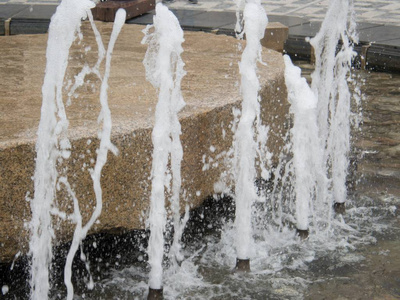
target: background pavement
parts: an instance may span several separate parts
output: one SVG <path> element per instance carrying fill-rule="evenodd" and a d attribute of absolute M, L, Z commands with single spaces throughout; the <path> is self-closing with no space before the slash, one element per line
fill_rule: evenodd
<path fill-rule="evenodd" d="M 260 0 L 266 10 L 267 14 L 291 16 L 303 17 L 313 21 L 322 21 L 326 12 L 328 6 L 329 0 L 319 0 L 315 1 L 311 0 Z M 400 26 L 400 0 L 355 0 L 354 3 L 358 22 L 366 22 Z M 172 9 L 196 9 L 207 11 L 235 11 L 236 7 L 234 0 L 199 0 L 198 4 L 191 4 L 184 0 L 176 0 L 175 2 L 168 5 Z M 39 4 L 57 4 L 62 1 L 56 0 L 0 0 L 0 12 L 1 10 L 1 4 L 28 4 L 32 5 Z"/>
<path fill-rule="evenodd" d="M 361 66 L 365 65 L 368 69 L 400 72 L 400 0 L 355 0 L 354 3 L 360 43 L 354 48 L 358 54 L 357 60 Z M 285 52 L 300 59 L 311 59 L 311 47 L 305 38 L 315 36 L 319 29 L 328 7 L 330 0 L 261 0 L 266 11 L 270 22 L 279 22 L 289 28 L 289 37 L 285 44 Z M 192 4 L 185 0 L 174 0 L 176 1 L 167 5 L 175 14 L 184 30 L 215 32 L 222 34 L 234 35 L 236 3 L 232 0 L 199 0 L 198 4 Z M 8 35 L 46 33 L 52 16 L 61 0 L 0 0 L 0 35 Z M 149 24 L 153 22 L 154 10 L 141 16 L 128 20 L 127 23 L 140 24 Z"/>

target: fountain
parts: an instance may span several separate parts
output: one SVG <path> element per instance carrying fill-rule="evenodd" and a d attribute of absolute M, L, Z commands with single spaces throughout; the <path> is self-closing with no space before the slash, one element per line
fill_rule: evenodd
<path fill-rule="evenodd" d="M 313 234 L 325 233 L 327 237 L 332 235 L 332 208 L 338 213 L 344 213 L 344 203 L 347 196 L 346 180 L 348 175 L 350 143 L 351 96 L 347 82 L 351 82 L 351 67 L 354 56 L 353 44 L 358 42 L 355 32 L 354 10 L 348 1 L 330 1 L 328 10 L 319 32 L 310 42 L 314 49 L 315 55 L 315 69 L 312 74 L 312 83 L 310 87 L 301 75 L 300 69 L 293 66 L 289 57 L 284 56 L 286 68 L 285 75 L 289 101 L 291 105 L 290 111 L 293 116 L 293 126 L 290 132 L 290 140 L 286 150 L 293 158 L 279 166 L 276 174 L 274 193 L 278 195 L 278 223 L 282 224 L 282 210 L 284 194 L 289 190 L 293 192 L 292 198 L 287 205 L 289 207 L 294 203 L 290 213 L 294 212 L 295 218 L 289 221 L 296 224 L 297 234 L 303 239 L 308 237 L 311 223 Z M 277 182 L 287 182 L 287 187 L 283 189 Z M 337 45 L 341 41 L 341 49 L 337 52 Z M 283 175 L 280 174 L 282 168 L 286 168 Z"/>
<path fill-rule="evenodd" d="M 42 89 L 43 99 L 41 118 L 38 131 L 38 137 L 36 147 L 37 155 L 34 179 L 35 191 L 34 197 L 31 201 L 32 217 L 30 224 L 32 235 L 30 242 L 31 270 L 31 299 L 48 299 L 50 287 L 49 278 L 49 270 L 52 260 L 52 241 L 55 237 L 52 222 L 52 215 L 71 220 L 76 226 L 72 243 L 65 266 L 64 277 L 68 292 L 67 299 L 73 299 L 73 286 L 71 280 L 71 271 L 73 258 L 82 241 L 101 213 L 102 207 L 102 194 L 100 182 L 101 171 L 107 159 L 108 149 L 117 155 L 117 150 L 110 141 L 111 127 L 111 116 L 107 101 L 107 92 L 113 47 L 125 20 L 125 10 L 119 10 L 117 14 L 114 28 L 106 55 L 106 68 L 102 82 L 100 100 L 102 108 L 99 118 L 99 123 L 103 121 L 103 128 L 100 134 L 101 140 L 97 155 L 97 160 L 92 175 L 93 183 L 96 196 L 96 205 L 89 221 L 83 226 L 78 200 L 68 181 L 65 168 L 60 175 L 58 169 L 62 162 L 70 157 L 71 146 L 68 136 L 68 119 L 65 112 L 65 107 L 62 97 L 62 92 L 65 73 L 68 62 L 69 50 L 80 27 L 81 20 L 88 16 L 96 33 L 90 10 L 95 4 L 90 1 L 63 0 L 53 17 L 49 31 L 46 73 Z M 56 190 L 61 190 L 61 185 L 65 186 L 67 192 L 73 201 L 74 212 L 68 216 L 59 210 L 55 201 Z M 99 43 L 99 62 L 95 67 L 93 72 L 97 74 L 99 65 L 104 56 L 103 44 Z M 83 78 L 89 73 L 87 69 L 84 69 Z M 92 278 L 88 285 L 90 289 L 93 285 Z M 86 260 L 82 249 L 81 258 Z"/>
<path fill-rule="evenodd" d="M 203 297 L 207 299 L 215 297 L 264 299 L 268 297 L 297 299 L 301 297 L 308 284 L 307 270 L 319 265 L 325 270 L 340 268 L 348 262 L 362 260 L 358 254 L 349 253 L 351 249 L 374 241 L 373 237 L 359 229 L 365 216 L 376 208 L 363 207 L 361 214 L 350 201 L 347 215 L 333 214 L 333 207 L 342 214 L 347 197 L 346 182 L 350 144 L 350 105 L 351 95 L 348 86 L 351 63 L 354 56 L 352 45 L 356 40 L 355 25 L 350 4 L 344 0 L 332 0 L 319 34 L 311 42 L 316 52 L 316 63 L 311 88 L 288 56 L 284 56 L 286 83 L 292 123 L 274 174 L 270 179 L 266 167 L 271 164 L 265 145 L 269 134 L 268 127 L 261 125 L 263 109 L 257 63 L 262 63 L 260 40 L 264 34 L 267 18 L 258 0 L 248 1 L 243 11 L 246 45 L 239 65 L 241 80 L 241 113 L 236 108 L 240 101 L 230 103 L 236 117 L 232 122 L 233 139 L 231 150 L 218 152 L 218 144 L 205 145 L 207 152 L 202 156 L 204 172 L 213 168 L 223 168 L 221 161 L 233 153 L 233 173 L 235 209 L 234 223 L 228 221 L 233 217 L 232 208 L 226 210 L 226 219 L 220 227 L 206 221 L 206 209 L 192 212 L 200 220 L 197 225 L 213 232 L 194 241 L 187 237 L 187 248 L 182 247 L 181 240 L 189 214 L 189 206 L 182 219 L 183 206 L 179 200 L 184 197 L 200 197 L 202 191 L 198 190 L 191 194 L 182 188 L 181 166 L 185 147 L 181 143 L 182 130 L 178 113 L 185 114 L 183 98 L 181 94 L 181 82 L 186 73 L 183 69 L 183 33 L 175 16 L 161 3 L 157 4 L 154 25 L 146 28 L 144 42 L 148 47 L 143 63 L 146 67 L 146 77 L 159 93 L 152 133 L 151 189 L 149 215 L 146 227 L 151 230 L 147 252 L 150 271 L 147 278 L 147 268 L 130 265 L 104 272 L 107 279 L 95 281 L 91 276 L 88 259 L 83 250 L 84 240 L 100 215 L 102 206 L 102 187 L 100 180 L 109 149 L 116 154 L 118 149 L 111 143 L 111 112 L 107 102 L 107 90 L 112 50 L 125 19 L 123 11 L 118 12 L 106 53 L 90 14 L 91 1 L 63 0 L 52 20 L 49 36 L 46 73 L 43 89 L 42 116 L 38 132 L 36 168 L 34 177 L 35 195 L 31 200 L 32 216 L 30 227 L 33 234 L 30 244 L 31 268 L 31 299 L 48 299 L 50 287 L 49 283 L 55 234 L 52 222 L 52 215 L 76 225 L 64 270 L 67 299 L 73 299 L 72 266 L 74 257 L 79 247 L 84 268 L 89 275 L 86 285 L 88 291 L 81 298 L 98 299 L 104 297 L 132 298 L 147 295 L 148 299 Z M 68 61 L 69 49 L 79 29 L 81 20 L 88 15 L 97 39 L 99 57 L 93 68 L 84 67 L 70 89 L 70 101 L 86 75 L 94 75 L 101 80 L 100 100 L 102 125 L 96 163 L 91 173 L 95 192 L 94 212 L 84 226 L 78 200 L 63 164 L 73 153 L 68 134 L 68 122 L 62 97 L 63 82 Z M 165 234 L 168 217 L 173 221 L 173 236 L 168 256 L 169 267 L 165 268 Z M 54 196 L 63 189 L 68 199 L 72 200 L 71 212 L 66 213 L 56 206 Z M 259 175 L 266 188 L 260 192 L 254 184 Z M 231 265 L 236 259 L 236 270 L 246 272 L 246 277 L 231 272 Z M 217 124 L 225 139 L 227 124 Z M 395 208 L 388 206 L 381 210 L 387 214 L 394 213 Z M 104 76 L 100 72 L 100 63 L 106 58 Z M 2 294 L 9 293 L 8 285 L 2 287 Z M 211 202 L 226 205 L 218 197 Z M 64 43 L 60 46 L 55 44 L 56 37 Z M 69 23 L 66 30 L 61 30 L 67 19 Z M 336 47 L 340 39 L 342 48 L 337 52 Z M 144 259 L 145 253 L 140 255 L 139 265 Z M 200 143 L 208 144 L 207 135 Z M 336 18 L 342 21 L 335 28 Z M 61 59 L 53 59 L 56 52 Z M 239 18 L 237 31 L 241 32 Z M 274 92 L 281 87 L 273 85 Z M 245 6 L 242 0 L 237 7 Z M 76 15 L 69 12 L 77 10 Z"/>
<path fill-rule="evenodd" d="M 159 92 L 158 101 L 155 113 L 155 123 L 152 135 L 153 147 L 152 176 L 152 185 L 150 203 L 150 211 L 148 221 L 150 230 L 150 234 L 148 250 L 149 262 L 151 270 L 149 276 L 149 290 L 148 299 L 162 299 L 163 289 L 163 280 L 164 234 L 166 221 L 165 200 L 165 189 L 173 191 L 170 199 L 174 222 L 174 240 L 171 251 L 173 261 L 178 265 L 182 260 L 179 249 L 181 227 L 180 214 L 181 162 L 183 155 L 183 149 L 180 141 L 181 127 L 178 117 L 178 113 L 185 105 L 181 93 L 181 81 L 185 73 L 183 69 L 184 64 L 181 58 L 183 38 L 183 32 L 175 15 L 171 12 L 162 3 L 158 3 L 152 25 L 146 28 L 143 42 L 149 45 L 145 58 L 143 62 L 146 68 L 146 77 Z M 154 33 L 149 32 L 154 28 Z"/>
<path fill-rule="evenodd" d="M 301 70 L 293 65 L 289 57 L 285 54 L 285 77 L 288 90 L 288 99 L 291 105 L 290 109 L 293 116 L 293 127 L 291 130 L 291 137 L 294 171 L 294 187 L 296 198 L 296 226 L 298 234 L 304 238 L 308 237 L 309 227 L 310 206 L 315 199 L 316 186 L 319 176 L 324 176 L 324 174 L 320 174 L 322 153 L 318 137 L 317 114 L 316 112 L 317 98 L 308 85 L 305 79 L 301 77 Z"/>
<path fill-rule="evenodd" d="M 241 94 L 243 98 L 240 120 L 236 130 L 234 139 L 235 161 L 234 165 L 235 169 L 235 197 L 236 207 L 235 226 L 237 231 L 236 244 L 237 255 L 236 270 L 246 272 L 250 272 L 249 248 L 251 244 L 252 232 L 251 228 L 252 224 L 251 218 L 252 204 L 257 195 L 254 184 L 256 177 L 255 163 L 257 151 L 257 134 L 254 128 L 254 123 L 260 124 L 260 114 L 259 95 L 260 85 L 257 76 L 257 64 L 261 59 L 261 51 L 262 49 L 260 41 L 264 36 L 265 31 L 268 21 L 266 14 L 259 1 L 249 1 L 245 6 L 243 14 L 244 30 L 243 32 L 246 36 L 246 47 L 243 52 L 241 61 L 239 65 L 241 77 Z"/>
<path fill-rule="evenodd" d="M 318 124 L 321 144 L 319 148 L 324 149 L 323 160 L 324 166 L 324 173 L 328 174 L 328 178 L 321 177 L 318 184 L 318 189 L 322 197 L 331 197 L 330 203 L 334 203 L 336 212 L 343 212 L 346 198 L 346 179 L 348 174 L 349 162 L 348 155 L 350 151 L 350 100 L 351 96 L 348 86 L 349 73 L 352 61 L 356 54 L 353 49 L 353 44 L 359 42 L 355 29 L 356 25 L 354 13 L 353 2 L 348 0 L 331 1 L 325 18 L 318 33 L 310 42 L 315 52 L 315 70 L 312 75 L 312 89 L 318 98 Z M 336 47 L 340 40 L 342 44 L 341 49 L 336 54 Z M 332 189 L 332 195 L 327 194 L 328 189 Z"/>

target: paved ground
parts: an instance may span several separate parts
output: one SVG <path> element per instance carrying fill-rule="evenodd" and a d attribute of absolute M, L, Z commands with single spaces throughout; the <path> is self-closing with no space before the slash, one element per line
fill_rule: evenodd
<path fill-rule="evenodd" d="M 374 70 L 380 70 L 400 72 L 400 0 L 354 0 L 360 42 L 355 49 L 359 55 L 358 61 L 365 61 L 368 68 Z M 311 48 L 305 38 L 314 36 L 319 30 L 330 0 L 261 0 L 266 10 L 270 22 L 279 22 L 289 28 L 289 37 L 285 44 L 285 52 L 298 58 L 308 60 L 311 55 Z M 199 0 L 198 4 L 191 4 L 186 0 L 176 0 L 168 5 L 178 18 L 182 27 L 186 30 L 199 30 L 207 32 L 217 32 L 225 34 L 233 34 L 236 21 L 235 11 L 236 5 L 234 0 Z M 47 32 L 51 16 L 53 15 L 60 0 L 0 0 L 0 35 L 12 34 L 10 35 L 43 33 Z M 154 10 L 149 13 L 132 19 L 127 23 L 142 24 L 148 24 L 153 22 Z"/>
<path fill-rule="evenodd" d="M 312 21 L 322 21 L 324 17 L 329 1 L 330 0 L 261 0 L 268 14 L 304 17 Z M 362 22 L 375 23 L 400 26 L 400 0 L 355 0 L 355 8 L 357 15 L 357 21 Z M 235 1 L 231 0 L 199 0 L 199 3 L 195 5 L 191 4 L 184 0 L 177 0 L 168 6 L 174 9 L 196 9 L 208 11 L 235 11 Z M 1 9 L 1 4 L 56 4 L 60 2 L 59 0 L 0 0 L 0 11 Z"/>

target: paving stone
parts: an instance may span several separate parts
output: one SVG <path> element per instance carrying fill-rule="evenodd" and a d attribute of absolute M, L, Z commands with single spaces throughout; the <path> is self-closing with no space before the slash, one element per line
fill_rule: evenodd
<path fill-rule="evenodd" d="M 152 10 L 147 13 L 127 21 L 128 24 L 134 24 L 143 25 L 152 24 L 153 22 L 153 17 L 156 11 Z M 195 15 L 199 14 L 204 13 L 204 12 L 197 10 L 177 10 L 171 9 L 172 13 L 173 12 L 180 22 L 186 19 L 191 18 Z"/>
<path fill-rule="evenodd" d="M 13 19 L 20 19 L 39 20 L 49 20 L 55 12 L 57 7 L 57 5 L 29 5 L 29 6 L 19 12 L 13 16 Z"/>
<path fill-rule="evenodd" d="M 364 30 L 377 27 L 383 26 L 385 25 L 379 24 L 363 22 L 359 22 L 361 23 L 357 23 L 357 31 Z"/>
<path fill-rule="evenodd" d="M 149 11 L 148 13 L 142 15 L 131 19 L 126 21 L 127 24 L 132 24 L 145 25 L 152 24 L 153 22 L 153 18 L 155 13 L 154 9 L 153 11 Z"/>
<path fill-rule="evenodd" d="M 305 37 L 299 36 L 290 36 L 290 28 L 289 30 L 289 37 L 285 44 L 284 50 L 285 51 L 283 52 L 288 54 L 295 59 L 308 60 L 312 59 L 311 58 L 311 46 L 307 41 L 306 43 Z"/>
<path fill-rule="evenodd" d="M 400 52 L 400 42 L 400 38 L 397 39 L 389 40 L 388 41 L 384 41 L 384 44 L 388 46 L 399 47 L 399 49 L 396 50 Z"/>
<path fill-rule="evenodd" d="M 399 72 L 400 68 L 400 55 L 399 48 L 396 46 L 380 45 L 372 44 L 367 53 L 367 68 L 377 71 L 394 72 Z M 398 39 L 397 42 L 400 43 L 400 39 Z"/>
<path fill-rule="evenodd" d="M 188 29 L 191 28 L 202 28 L 206 30 L 211 30 L 219 28 L 226 25 L 231 24 L 236 21 L 233 12 L 212 12 L 203 12 L 189 16 L 184 17 L 179 20 L 181 24 L 182 28 Z"/>
<path fill-rule="evenodd" d="M 290 16 L 276 15 L 268 15 L 268 18 L 269 22 L 279 22 L 286 26 L 290 28 L 291 27 L 298 26 L 307 23 L 309 23 L 309 21 L 303 18 Z"/>
<path fill-rule="evenodd" d="M 0 5 L 0 19 L 4 19 L 4 20 L 12 17 L 18 13 L 24 10 L 29 7 L 29 5 L 19 4 L 8 4 L 6 5 L 2 4 L 4 5 Z"/>
<path fill-rule="evenodd" d="M 10 25 L 10 35 L 29 34 L 43 34 L 48 32 L 50 21 L 49 19 L 12 19 Z"/>
<path fill-rule="evenodd" d="M 171 9 L 171 10 L 180 22 L 190 19 L 199 14 L 205 13 L 203 11 L 197 10 L 179 10 Z"/>
<path fill-rule="evenodd" d="M 310 37 L 314 37 L 318 32 L 320 28 L 321 24 L 321 22 L 310 22 L 298 26 L 294 26 L 289 28 L 289 35 L 292 36 Z"/>
<path fill-rule="evenodd" d="M 396 26 L 392 26 L 388 25 L 389 26 L 381 26 L 360 30 L 359 33 L 360 41 L 376 42 L 377 43 L 391 40 L 395 39 L 400 38 L 400 27 Z"/>

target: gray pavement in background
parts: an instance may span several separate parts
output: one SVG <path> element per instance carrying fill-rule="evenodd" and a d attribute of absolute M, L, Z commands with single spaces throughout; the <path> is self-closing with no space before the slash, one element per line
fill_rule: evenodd
<path fill-rule="evenodd" d="M 330 0 L 260 0 L 266 10 L 267 14 L 303 17 L 311 21 L 322 21 L 328 6 Z M 357 20 L 359 22 L 377 23 L 379 24 L 400 26 L 400 0 L 356 0 L 354 3 Z M 176 0 L 175 2 L 167 5 L 173 9 L 184 9 L 208 11 L 235 11 L 236 7 L 235 1 L 231 0 L 199 0 L 198 4 L 191 4 L 185 0 Z M 30 5 L 43 4 L 58 4 L 61 0 L 0 0 L 0 12 L 2 4 L 26 4 Z"/>
<path fill-rule="evenodd" d="M 358 55 L 356 61 L 360 66 L 375 70 L 380 70 L 400 72 L 400 0 L 355 0 L 354 4 L 358 26 L 359 42 L 354 48 Z M 289 27 L 289 35 L 284 47 L 284 52 L 301 59 L 310 60 L 312 51 L 306 38 L 315 36 L 319 29 L 328 7 L 330 0 L 261 0 L 265 8 L 271 22 L 279 22 Z M 177 17 L 184 30 L 199 30 L 207 32 L 217 32 L 221 34 L 234 35 L 236 3 L 232 0 L 199 0 L 198 4 L 191 4 L 186 0 L 175 0 L 175 2 L 167 4 Z M 43 33 L 47 32 L 51 17 L 61 0 L 0 0 L 0 35 L 30 34 Z M 152 24 L 154 11 L 150 12 L 126 21 L 128 24 Z"/>

